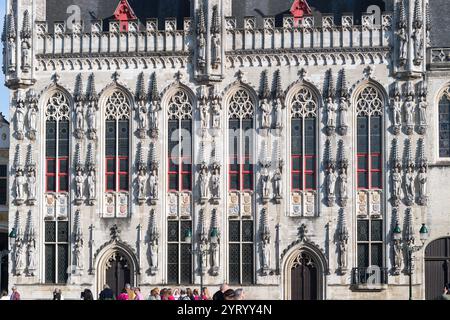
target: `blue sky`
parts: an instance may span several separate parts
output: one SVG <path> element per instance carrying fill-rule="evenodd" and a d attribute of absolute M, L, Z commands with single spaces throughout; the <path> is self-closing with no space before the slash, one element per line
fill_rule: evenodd
<path fill-rule="evenodd" d="M 0 71 L 0 112 L 2 112 L 9 121 L 9 109 L 8 105 L 9 103 L 8 94 L 8 90 L 4 85 L 4 77 L 3 72 Z M 0 0 L 0 33 L 3 29 L 4 20 L 5 12 L 5 0 Z M 1 58 L 0 64 L 3 60 L 2 53 L 2 50 L 0 50 L 0 55 L 2 59 Z"/>

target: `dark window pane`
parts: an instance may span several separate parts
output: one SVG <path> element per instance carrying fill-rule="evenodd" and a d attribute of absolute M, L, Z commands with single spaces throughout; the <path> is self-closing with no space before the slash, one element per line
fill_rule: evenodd
<path fill-rule="evenodd" d="M 366 117 L 358 117 L 357 122 L 357 153 L 367 153 L 368 151 L 368 118 Z"/>
<path fill-rule="evenodd" d="M 252 284 L 253 282 L 253 244 L 243 244 L 242 247 L 242 284 Z"/>
<path fill-rule="evenodd" d="M 106 121 L 106 130 L 105 128 L 106 136 L 106 146 L 105 148 L 106 152 L 106 156 L 116 156 L 116 125 L 115 121 Z"/>
<path fill-rule="evenodd" d="M 192 235 L 192 223 L 189 219 L 188 221 L 181 221 L 180 235 L 181 237 L 180 241 L 184 242 L 185 240 L 185 238 L 189 230 Z"/>
<path fill-rule="evenodd" d="M 190 158 L 183 158 L 182 161 L 183 161 L 182 164 L 182 171 L 186 172 L 190 172 L 192 171 L 192 167 L 191 160 Z"/>
<path fill-rule="evenodd" d="M 371 223 L 372 227 L 371 232 L 371 240 L 374 241 L 382 241 L 382 231 L 383 221 L 381 220 L 372 220 Z"/>
<path fill-rule="evenodd" d="M 229 244 L 229 280 L 231 284 L 239 284 L 240 282 L 240 245 L 238 244 Z"/>
<path fill-rule="evenodd" d="M 358 241 L 369 241 L 369 221 L 367 220 L 359 220 L 357 223 L 357 227 L 358 231 L 357 236 Z"/>
<path fill-rule="evenodd" d="M 302 170 L 302 158 L 300 157 L 293 157 L 292 160 L 292 166 L 293 170 L 298 171 Z"/>
<path fill-rule="evenodd" d="M 450 101 L 445 95 L 441 100 L 439 104 L 439 157 L 450 157 Z"/>
<path fill-rule="evenodd" d="M 46 124 L 46 157 L 56 157 L 56 122 L 54 121 L 47 121 Z"/>
<path fill-rule="evenodd" d="M 6 205 L 7 195 L 7 180 L 5 179 L 0 179 L 0 205 Z"/>
<path fill-rule="evenodd" d="M 168 244 L 168 268 L 167 272 L 168 278 L 168 283 L 178 283 L 178 244 Z"/>
<path fill-rule="evenodd" d="M 47 159 L 47 173 L 54 173 L 55 175 L 56 171 L 56 160 L 52 159 L 53 160 Z"/>
<path fill-rule="evenodd" d="M 59 179 L 59 191 L 68 191 L 68 176 L 60 176 Z"/>
<path fill-rule="evenodd" d="M 46 180 L 47 190 L 47 191 L 52 192 L 56 192 L 56 177 L 54 176 L 47 176 Z"/>
<path fill-rule="evenodd" d="M 116 187 L 115 186 L 115 175 L 107 175 L 107 189 L 111 191 L 115 191 Z"/>
<path fill-rule="evenodd" d="M 190 251 L 191 247 L 191 244 L 181 244 L 180 261 L 180 283 L 188 284 L 192 282 L 192 262 L 191 264 L 192 255 Z"/>
<path fill-rule="evenodd" d="M 305 121 L 305 154 L 308 155 L 315 155 L 315 144 L 316 146 L 315 139 L 315 118 L 306 118 Z"/>
<path fill-rule="evenodd" d="M 253 221 L 249 220 L 244 220 L 246 221 L 242 221 L 242 241 L 245 242 L 252 242 L 253 240 Z"/>
<path fill-rule="evenodd" d="M 119 129 L 118 136 L 119 139 L 118 144 L 119 149 L 118 151 L 118 155 L 121 156 L 128 156 L 129 154 L 129 121 L 127 120 L 125 121 L 119 121 L 118 124 L 118 131 Z"/>
<path fill-rule="evenodd" d="M 291 124 L 291 154 L 293 155 L 297 154 L 298 155 L 302 154 L 302 120 L 300 119 L 292 119 Z"/>
<path fill-rule="evenodd" d="M 5 165 L 0 165 L 0 177 L 7 177 L 7 166 Z"/>
<path fill-rule="evenodd" d="M 252 190 L 253 188 L 253 174 L 251 173 L 247 174 L 244 174 L 243 177 L 243 186 L 244 190 Z"/>
<path fill-rule="evenodd" d="M 381 189 L 382 187 L 382 185 L 381 172 L 372 172 L 371 177 L 371 187 L 373 188 L 377 188 Z"/>
<path fill-rule="evenodd" d="M 114 173 L 116 169 L 115 168 L 115 159 L 107 159 L 107 172 L 109 172 Z"/>
<path fill-rule="evenodd" d="M 119 176 L 120 190 L 128 190 L 129 188 L 129 178 L 128 174 L 122 174 Z"/>
<path fill-rule="evenodd" d="M 357 157 L 358 161 L 358 169 L 363 170 L 368 170 L 368 163 L 367 156 L 359 156 Z"/>
<path fill-rule="evenodd" d="M 368 188 L 368 181 L 367 172 L 358 172 L 357 176 L 358 180 L 358 188 Z"/>
<path fill-rule="evenodd" d="M 371 158 L 371 169 L 381 169 L 381 156 L 377 155 L 372 155 Z"/>
<path fill-rule="evenodd" d="M 313 157 L 307 157 L 305 159 L 305 163 L 306 167 L 305 169 L 309 171 L 314 171 L 315 169 L 315 158 Z"/>
<path fill-rule="evenodd" d="M 61 159 L 59 162 L 59 172 L 62 173 L 68 173 L 69 169 L 68 164 L 68 160 L 64 159 Z"/>
<path fill-rule="evenodd" d="M 240 240 L 240 221 L 238 221 L 232 220 L 234 221 L 229 221 L 229 241 L 232 242 L 239 242 Z"/>
<path fill-rule="evenodd" d="M 67 157 L 69 154 L 69 124 L 67 121 L 63 121 L 59 123 L 59 138 L 58 155 L 61 157 Z"/>
<path fill-rule="evenodd" d="M 168 221 L 168 241 L 171 242 L 177 242 L 178 240 L 178 221 Z"/>
<path fill-rule="evenodd" d="M 371 247 L 371 265 L 373 265 L 381 267 L 383 266 L 383 255 L 382 244 L 372 244 Z"/>
<path fill-rule="evenodd" d="M 45 242 L 55 242 L 56 240 L 56 222 L 52 221 L 47 221 L 49 222 L 45 222 Z"/>
<path fill-rule="evenodd" d="M 68 242 L 68 222 L 66 221 L 58 222 L 58 242 Z"/>
<path fill-rule="evenodd" d="M 58 245 L 58 283 L 62 284 L 67 282 L 68 276 L 68 268 L 69 264 L 68 257 L 68 247 L 67 243 L 62 245 Z"/>
<path fill-rule="evenodd" d="M 293 174 L 292 177 L 292 188 L 295 190 L 300 190 L 302 189 L 302 185 L 301 176 L 300 174 Z"/>
<path fill-rule="evenodd" d="M 56 281 L 56 269 L 55 271 L 56 265 L 56 246 L 54 245 L 45 245 L 45 283 L 55 283 Z"/>
<path fill-rule="evenodd" d="M 358 267 L 362 268 L 370 266 L 369 265 L 369 259 L 368 254 L 369 256 L 368 247 L 369 249 L 368 244 L 358 244 L 357 247 L 358 253 L 357 251 Z"/>
<path fill-rule="evenodd" d="M 179 164 L 178 166 L 179 161 L 178 158 L 170 158 L 169 161 L 169 171 L 174 172 L 178 172 L 179 170 Z"/>
<path fill-rule="evenodd" d="M 239 180 L 239 174 L 230 174 L 230 189 L 233 190 L 238 190 L 240 189 Z"/>
<path fill-rule="evenodd" d="M 120 159 L 119 162 L 119 171 L 122 172 L 128 172 L 129 168 L 128 159 Z"/>
<path fill-rule="evenodd" d="M 190 190 L 192 189 L 191 182 L 191 174 L 183 174 L 182 177 L 182 186 L 183 190 Z"/>
<path fill-rule="evenodd" d="M 177 190 L 179 189 L 178 184 L 179 180 L 178 182 L 179 176 L 177 174 L 173 175 L 171 175 L 173 174 L 169 175 L 169 190 Z"/>
<path fill-rule="evenodd" d="M 315 189 L 315 178 L 314 174 L 305 174 L 305 188 L 308 189 Z"/>
<path fill-rule="evenodd" d="M 382 120 L 380 116 L 374 116 L 376 117 L 371 117 L 370 121 L 371 125 L 370 133 L 371 135 L 371 151 L 372 153 L 376 153 L 381 152 L 382 143 L 381 138 Z"/>

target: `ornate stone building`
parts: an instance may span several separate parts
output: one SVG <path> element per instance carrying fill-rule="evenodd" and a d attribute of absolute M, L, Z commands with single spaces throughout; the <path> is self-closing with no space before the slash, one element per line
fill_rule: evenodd
<path fill-rule="evenodd" d="M 214 289 L 224 282 L 244 288 L 249 299 L 407 299 L 410 274 L 414 299 L 435 298 L 449 278 L 441 262 L 448 258 L 450 191 L 450 40 L 445 37 L 449 10 L 446 0 L 386 0 L 330 1 L 208 0 L 149 1 L 103 0 L 6 0 L 6 22 L 3 34 L 3 71 L 11 93 L 10 108 L 12 121 L 9 174 L 9 228 L 17 231 L 9 266 L 10 284 L 16 284 L 24 298 L 47 298 L 55 286 L 61 287 L 66 298 L 78 298 L 81 290 L 88 287 L 97 295 L 106 282 L 117 291 L 127 282 L 139 286 L 146 295 L 152 287 L 194 287 L 202 283 Z M 429 236 L 422 248 L 418 237 Z"/>

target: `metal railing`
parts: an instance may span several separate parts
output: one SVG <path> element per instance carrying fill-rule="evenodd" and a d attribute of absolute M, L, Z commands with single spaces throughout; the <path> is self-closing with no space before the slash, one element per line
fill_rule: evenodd
<path fill-rule="evenodd" d="M 377 266 L 370 266 L 372 267 L 352 268 L 352 285 L 381 285 L 388 284 L 388 268 L 381 268 Z"/>

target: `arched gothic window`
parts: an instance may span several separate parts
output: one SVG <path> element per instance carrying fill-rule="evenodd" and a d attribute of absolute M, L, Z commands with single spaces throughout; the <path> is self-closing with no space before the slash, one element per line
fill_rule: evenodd
<path fill-rule="evenodd" d="M 239 88 L 230 98 L 228 105 L 229 131 L 229 191 L 250 191 L 254 189 L 253 176 L 253 164 L 254 160 L 253 153 L 253 147 L 254 133 L 253 126 L 255 110 L 255 103 L 251 97 L 249 92 L 243 88 Z M 229 221 L 228 229 L 229 233 L 229 282 L 233 284 L 252 284 L 254 281 L 254 269 L 253 252 L 254 242 L 253 219 L 234 219 Z"/>
<path fill-rule="evenodd" d="M 357 128 L 357 186 L 358 190 L 382 190 L 382 170 L 383 160 L 382 150 L 383 128 L 382 124 L 383 104 L 384 99 L 380 91 L 372 86 L 367 86 L 358 94 L 356 102 Z M 379 217 L 359 218 L 357 222 L 357 254 L 359 273 L 362 278 L 357 281 L 365 281 L 366 272 L 366 268 L 370 266 L 384 267 L 383 252 L 383 215 Z"/>
<path fill-rule="evenodd" d="M 318 105 L 311 90 L 306 87 L 301 87 L 295 94 L 290 102 L 291 110 L 291 188 L 296 191 L 305 190 L 316 190 L 316 161 L 317 157 L 316 138 L 316 124 Z"/>
<path fill-rule="evenodd" d="M 69 188 L 69 136 L 70 132 L 69 127 L 69 109 L 70 111 L 69 101 L 66 95 L 59 91 L 55 91 L 49 98 L 46 103 L 45 115 L 46 117 L 46 144 L 45 148 L 46 164 L 46 192 L 68 192 Z"/>
<path fill-rule="evenodd" d="M 168 116 L 168 188 L 170 192 L 192 191 L 192 119 L 193 105 L 189 94 L 184 90 L 180 88 L 170 97 L 167 108 Z M 188 219 L 169 219 L 167 226 L 168 241 L 167 246 L 167 281 L 171 284 L 185 284 L 192 283 L 192 256 L 191 252 L 192 246 L 191 242 L 186 242 L 185 239 L 187 234 L 192 232 L 192 220 Z"/>
<path fill-rule="evenodd" d="M 439 157 L 446 158 L 450 158 L 450 86 L 444 92 L 439 102 Z"/>
<path fill-rule="evenodd" d="M 357 123 L 357 185 L 358 189 L 382 189 L 382 124 L 383 98 L 380 92 L 374 86 L 366 86 L 358 96 L 356 101 Z"/>
<path fill-rule="evenodd" d="M 105 105 L 105 151 L 106 169 L 105 173 L 106 177 L 106 191 L 110 192 L 129 191 L 129 173 L 130 119 L 131 107 L 130 102 L 125 93 L 119 90 L 115 90 L 108 98 Z"/>

